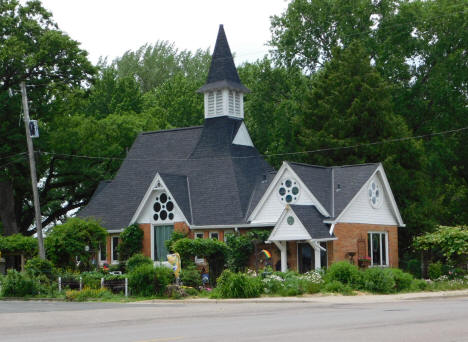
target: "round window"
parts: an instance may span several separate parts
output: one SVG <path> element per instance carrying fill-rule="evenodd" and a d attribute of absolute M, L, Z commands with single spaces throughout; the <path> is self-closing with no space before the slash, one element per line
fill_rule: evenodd
<path fill-rule="evenodd" d="M 381 191 L 380 186 L 377 182 L 378 181 L 372 181 L 369 186 L 368 191 L 368 195 L 370 203 L 373 208 L 377 208 L 381 205 L 382 201 L 382 195 Z"/>
<path fill-rule="evenodd" d="M 158 197 L 155 198 L 155 202 L 153 205 L 153 209 L 154 213 L 153 218 L 154 221 L 164 221 L 168 219 L 173 221 L 174 217 L 174 211 L 175 207 L 174 203 L 169 196 L 165 193 L 161 193 Z"/>
<path fill-rule="evenodd" d="M 282 181 L 278 188 L 277 193 L 278 196 L 281 202 L 290 204 L 296 202 L 298 199 L 300 194 L 300 190 L 299 186 L 295 180 L 293 179 L 287 178 Z"/>
<path fill-rule="evenodd" d="M 287 223 L 290 225 L 293 225 L 294 223 L 294 218 L 293 216 L 289 216 L 287 219 Z"/>

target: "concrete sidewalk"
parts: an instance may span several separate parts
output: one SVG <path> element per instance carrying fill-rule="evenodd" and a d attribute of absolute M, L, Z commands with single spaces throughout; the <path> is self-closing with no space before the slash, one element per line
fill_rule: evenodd
<path fill-rule="evenodd" d="M 422 292 L 382 295 L 376 295 L 360 293 L 353 296 L 348 296 L 328 294 L 322 294 L 306 295 L 298 297 L 266 297 L 243 299 L 218 299 L 198 298 L 174 300 L 150 300 L 131 302 L 131 304 L 177 304 L 184 303 L 182 304 L 217 303 L 302 303 L 325 303 L 336 304 L 379 303 L 385 303 L 409 300 L 421 300 L 435 298 L 462 297 L 468 297 L 468 289 L 463 290 L 446 291 L 434 292 Z"/>

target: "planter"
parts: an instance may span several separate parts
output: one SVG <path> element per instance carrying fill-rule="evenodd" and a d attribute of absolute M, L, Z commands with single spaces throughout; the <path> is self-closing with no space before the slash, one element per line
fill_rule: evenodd
<path fill-rule="evenodd" d="M 358 262 L 360 268 L 368 268 L 371 264 L 371 260 L 369 259 L 360 259 Z"/>

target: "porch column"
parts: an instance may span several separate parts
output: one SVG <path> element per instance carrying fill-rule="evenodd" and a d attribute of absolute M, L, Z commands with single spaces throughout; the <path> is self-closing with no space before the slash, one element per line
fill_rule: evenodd
<path fill-rule="evenodd" d="M 287 272 L 287 242 L 285 241 L 273 241 L 276 246 L 277 246 L 281 253 L 281 272 Z"/>
<path fill-rule="evenodd" d="M 310 240 L 306 241 L 313 247 L 315 256 L 315 270 L 319 270 L 321 267 L 321 250 L 325 250 L 320 245 L 318 242 Z"/>

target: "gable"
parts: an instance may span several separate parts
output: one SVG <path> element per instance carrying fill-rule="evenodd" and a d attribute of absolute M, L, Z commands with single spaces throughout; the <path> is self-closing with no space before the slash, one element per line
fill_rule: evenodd
<path fill-rule="evenodd" d="M 240 126 L 232 143 L 236 145 L 252 146 L 253 147 L 254 146 L 252 141 L 245 124 L 243 121 Z"/>
<path fill-rule="evenodd" d="M 297 175 L 293 171 L 285 162 L 278 172 L 255 209 L 253 211 L 250 217 L 250 221 L 253 223 L 270 223 L 277 222 L 280 216 L 287 204 L 308 205 L 315 205 L 324 216 L 328 216 L 328 214 L 318 201 Z M 288 196 L 290 196 L 291 202 L 288 202 Z M 294 191 L 294 187 L 299 190 Z M 292 183 L 289 185 L 288 181 Z"/>
<path fill-rule="evenodd" d="M 148 223 L 153 225 L 168 224 L 175 222 L 187 221 L 181 209 L 170 191 L 159 174 L 157 174 L 151 184 L 130 224 L 135 223 Z"/>
<path fill-rule="evenodd" d="M 280 241 L 303 240 L 308 240 L 312 238 L 295 213 L 289 207 L 284 209 L 277 224 L 275 226 L 273 230 L 268 239 L 270 241 Z"/>
<path fill-rule="evenodd" d="M 360 190 L 347 208 L 343 212 L 337 220 L 337 222 L 350 223 L 380 224 L 383 225 L 400 225 L 398 215 L 394 209 L 392 203 L 392 195 L 385 183 L 382 172 L 377 171 L 364 185 Z"/>

